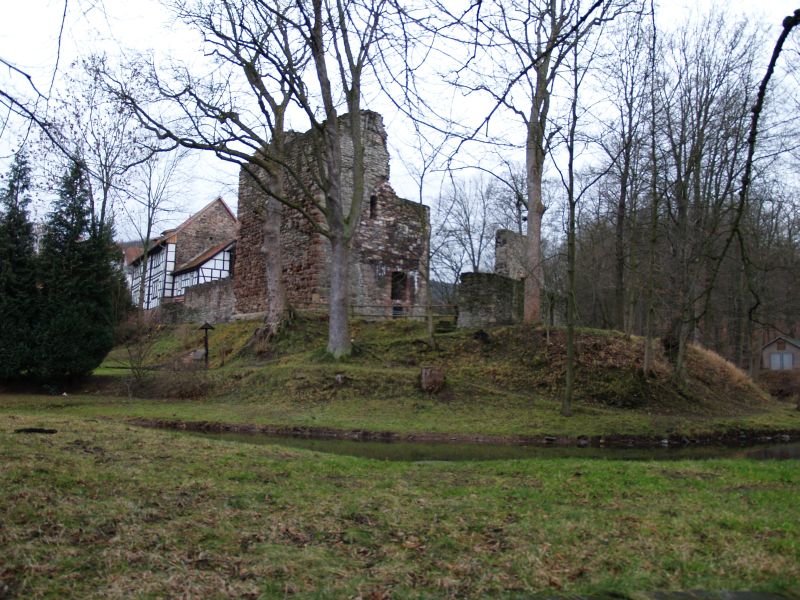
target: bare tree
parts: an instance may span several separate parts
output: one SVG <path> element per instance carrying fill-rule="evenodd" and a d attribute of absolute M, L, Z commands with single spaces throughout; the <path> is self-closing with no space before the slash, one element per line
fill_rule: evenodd
<path fill-rule="evenodd" d="M 613 176 L 617 183 L 614 243 L 614 326 L 620 330 L 630 331 L 632 326 L 631 319 L 626 319 L 626 272 L 634 266 L 627 263 L 636 257 L 628 252 L 628 215 L 636 216 L 629 203 L 636 201 L 643 176 L 637 169 L 643 141 L 646 112 L 647 87 L 651 73 L 647 60 L 647 29 L 643 26 L 644 16 L 640 11 L 626 15 L 619 21 L 620 27 L 610 30 L 611 50 L 606 57 L 601 72 L 607 75 L 605 88 L 611 91 L 610 99 L 614 105 L 614 118 L 606 121 L 607 126 L 600 143 L 614 166 Z"/>
<path fill-rule="evenodd" d="M 650 128 L 649 139 L 650 179 L 650 218 L 649 223 L 647 277 L 645 286 L 644 303 L 645 316 L 644 321 L 644 348 L 642 369 L 645 376 L 651 372 L 654 361 L 653 354 L 653 334 L 655 315 L 654 303 L 655 299 L 655 272 L 658 235 L 659 199 L 658 180 L 657 139 L 656 129 L 657 125 L 656 68 L 656 55 L 658 51 L 658 32 L 655 21 L 655 2 L 651 0 L 650 4 L 651 14 L 651 36 L 648 55 L 650 72 L 649 101 L 649 122 Z"/>
<path fill-rule="evenodd" d="M 102 233 L 112 225 L 116 203 L 124 199 L 130 171 L 155 153 L 155 140 L 143 129 L 130 111 L 108 92 L 101 79 L 106 65 L 106 57 L 93 55 L 72 64 L 67 74 L 65 85 L 51 101 L 52 117 L 46 119 L 37 117 L 42 141 L 47 153 L 52 157 L 66 156 L 69 161 L 81 160 L 88 174 L 91 193 L 91 214 L 93 230 Z M 58 165 L 61 161 L 54 158 L 51 162 Z M 53 172 L 53 178 L 61 175 L 57 172 Z"/>
<path fill-rule="evenodd" d="M 457 285 L 461 273 L 466 270 L 467 259 L 466 254 L 460 246 L 453 244 L 453 238 L 448 232 L 448 224 L 453 206 L 445 201 L 443 197 L 434 204 L 431 217 L 430 270 L 437 280 L 446 284 Z"/>
<path fill-rule="evenodd" d="M 464 256 L 465 266 L 473 272 L 487 272 L 491 270 L 491 260 L 495 234 L 497 227 L 493 214 L 498 188 L 496 183 L 487 181 L 483 178 L 478 177 L 471 179 L 451 179 L 451 184 L 443 199 L 448 208 L 440 232 L 452 254 Z"/>
<path fill-rule="evenodd" d="M 412 122 L 414 129 L 414 148 L 418 156 L 416 162 L 412 161 L 407 167 L 410 175 L 414 178 L 418 193 L 417 198 L 419 203 L 423 205 L 427 178 L 439 170 L 445 148 L 448 143 L 448 135 L 438 136 L 438 140 L 434 141 L 423 132 L 421 121 L 413 118 Z M 426 320 L 429 347 L 434 351 L 437 347 L 433 317 L 433 304 L 431 279 L 433 259 L 444 247 L 444 241 L 440 233 L 443 222 L 436 225 L 431 223 L 429 218 L 424 234 L 427 239 L 427 256 L 425 260 L 428 267 L 425 271 L 425 286 Z M 438 243 L 434 247 L 434 239 Z"/>
<path fill-rule="evenodd" d="M 584 116 L 586 111 L 581 105 L 579 94 L 583 83 L 596 54 L 597 38 L 591 44 L 589 38 L 585 37 L 574 44 L 565 65 L 570 73 L 570 108 L 566 130 L 562 136 L 567 155 L 566 169 L 558 168 L 567 198 L 567 245 L 566 336 L 566 377 L 564 395 L 562 399 L 561 415 L 571 416 L 576 367 L 575 330 L 577 316 L 575 296 L 576 292 L 576 226 L 577 206 L 586 192 L 605 175 L 605 171 L 598 173 L 580 184 L 576 178 L 576 161 L 580 156 L 581 150 L 588 145 L 588 141 L 580 139 L 578 125 L 580 118 Z"/>
<path fill-rule="evenodd" d="M 758 45 L 754 35 L 741 23 L 730 26 L 719 16 L 680 31 L 670 41 L 666 66 L 671 72 L 662 96 L 663 134 L 666 161 L 661 171 L 665 189 L 664 197 L 668 220 L 666 233 L 672 265 L 670 286 L 673 291 L 673 307 L 665 343 L 668 355 L 674 361 L 676 377 L 680 382 L 684 379 L 686 347 L 691 338 L 698 338 L 697 326 L 707 308 L 717 262 L 724 251 L 724 241 L 736 218 L 736 181 L 744 163 L 746 144 L 747 117 L 755 88 L 753 74 L 754 50 Z"/>
<path fill-rule="evenodd" d="M 366 2 L 350 0 L 298 2 L 226 0 L 221 2 L 201 1 L 177 3 L 178 16 L 201 31 L 217 67 L 212 73 L 196 76 L 180 66 L 167 76 L 150 64 L 145 68 L 154 94 L 150 99 L 138 96 L 121 76 L 110 78 L 117 91 L 148 128 L 165 138 L 190 148 L 213 152 L 221 159 L 244 165 L 246 170 L 262 170 L 269 175 L 264 191 L 270 198 L 304 214 L 314 229 L 331 243 L 328 351 L 337 358 L 351 353 L 348 313 L 350 245 L 361 216 L 365 196 L 364 123 L 361 111 L 363 90 L 374 55 L 388 44 L 389 26 L 400 18 L 400 10 L 388 0 Z M 297 118 L 310 124 L 316 138 L 312 152 L 299 162 L 288 161 L 280 150 L 289 104 L 295 108 Z M 291 197 L 280 184 L 281 175 L 304 192 L 301 199 Z M 352 148 L 352 172 L 343 171 L 343 147 Z M 348 113 L 340 116 L 341 107 Z"/>
<path fill-rule="evenodd" d="M 504 108 L 523 122 L 526 133 L 526 163 L 528 227 L 527 275 L 525 285 L 524 321 L 530 323 L 541 320 L 541 288 L 543 276 L 541 246 L 542 220 L 545 209 L 542 194 L 542 183 L 545 173 L 545 163 L 555 131 L 550 120 L 553 88 L 566 58 L 576 43 L 596 25 L 614 17 L 627 3 L 614 0 L 596 0 L 583 10 L 578 0 L 500 0 L 488 4 L 478 3 L 475 22 L 469 26 L 475 31 L 476 60 L 460 71 L 459 86 L 491 97 L 494 107 L 484 121 L 485 125 Z M 489 70 L 481 69 L 479 65 L 489 65 Z"/>
<path fill-rule="evenodd" d="M 126 201 L 123 206 L 123 210 L 141 245 L 142 256 L 138 276 L 138 284 L 131 287 L 138 290 L 137 303 L 140 320 L 143 313 L 147 288 L 149 254 L 155 228 L 178 209 L 177 199 L 180 183 L 180 168 L 187 155 L 186 149 L 178 149 L 169 153 L 155 153 L 134 168 L 130 173 L 125 191 Z"/>

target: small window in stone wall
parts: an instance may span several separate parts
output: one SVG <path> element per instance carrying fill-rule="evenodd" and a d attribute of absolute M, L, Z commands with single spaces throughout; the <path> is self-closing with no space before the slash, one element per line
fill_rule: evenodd
<path fill-rule="evenodd" d="M 370 196 L 369 213 L 369 219 L 375 219 L 377 215 L 377 196 L 374 194 Z"/>
<path fill-rule="evenodd" d="M 406 301 L 406 297 L 408 277 L 407 273 L 403 272 L 392 272 L 391 283 L 391 301 Z"/>

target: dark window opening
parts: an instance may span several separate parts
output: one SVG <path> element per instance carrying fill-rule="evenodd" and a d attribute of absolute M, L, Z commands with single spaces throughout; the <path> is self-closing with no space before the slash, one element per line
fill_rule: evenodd
<path fill-rule="evenodd" d="M 376 218 L 377 208 L 377 196 L 373 194 L 370 196 L 369 213 L 369 218 L 372 219 Z"/>
<path fill-rule="evenodd" d="M 391 301 L 401 301 L 405 300 L 408 276 L 406 272 L 392 272 L 391 279 Z"/>

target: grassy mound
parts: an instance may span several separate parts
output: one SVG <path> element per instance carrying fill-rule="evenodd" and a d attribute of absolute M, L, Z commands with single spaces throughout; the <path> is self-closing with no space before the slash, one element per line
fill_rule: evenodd
<path fill-rule="evenodd" d="M 442 367 L 448 383 L 437 399 L 454 404 L 481 398 L 488 404 L 536 397 L 556 400 L 562 395 L 566 364 L 565 331 L 520 326 L 491 329 L 487 331 L 459 330 L 437 336 L 437 350 L 427 346 L 424 324 L 410 321 L 354 322 L 352 329 L 355 350 L 349 360 L 334 362 L 324 352 L 327 322 L 322 317 L 298 317 L 273 341 L 247 345 L 259 323 L 239 322 L 218 325 L 211 334 L 210 369 L 207 373 L 192 352 L 202 347 L 202 334 L 193 324 L 161 328 L 148 342 L 152 346 L 146 360 L 157 376 L 150 379 L 146 395 L 187 398 L 211 394 L 235 394 L 239 399 L 268 400 L 292 398 L 295 402 L 317 404 L 349 398 L 372 398 L 425 401 L 431 399 L 417 385 L 421 365 Z M 686 381 L 676 384 L 673 369 L 658 347 L 652 372 L 643 374 L 644 339 L 612 331 L 580 330 L 577 334 L 576 404 L 642 410 L 657 414 L 734 415 L 756 410 L 770 400 L 744 373 L 714 353 L 696 346 L 688 349 Z M 117 348 L 105 363 L 105 373 L 126 364 L 128 354 L 125 348 Z"/>

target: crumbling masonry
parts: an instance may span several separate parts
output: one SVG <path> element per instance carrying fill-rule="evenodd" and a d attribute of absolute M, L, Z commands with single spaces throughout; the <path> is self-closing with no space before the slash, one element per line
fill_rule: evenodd
<path fill-rule="evenodd" d="M 426 275 L 428 267 L 429 212 L 426 206 L 399 198 L 389 184 L 389 157 L 382 117 L 376 113 L 363 111 L 362 120 L 365 142 L 365 195 L 361 219 L 352 242 L 350 269 L 351 310 L 355 315 L 378 318 L 421 313 L 426 297 Z M 329 241 L 316 231 L 304 216 L 288 207 L 282 205 L 280 235 L 283 263 L 282 268 L 287 300 L 294 307 L 327 309 L 331 253 Z M 234 286 L 236 315 L 240 318 L 254 317 L 266 311 L 266 262 L 270 250 L 263 245 L 263 227 L 265 194 L 249 174 L 241 170 L 239 184 L 239 233 L 237 241 Z M 342 197 L 347 198 L 351 196 L 353 149 L 346 131 L 348 119 L 340 116 L 340 125 L 345 133 L 342 137 L 343 174 Z M 313 141 L 314 131 L 293 135 L 287 143 L 288 162 L 298 164 Z M 298 185 L 290 182 L 286 191 L 292 201 L 302 202 L 304 197 Z M 322 223 L 323 216 L 305 201 L 310 213 Z M 303 184 L 315 190 L 313 178 L 310 173 Z"/>
<path fill-rule="evenodd" d="M 510 325 L 522 322 L 523 306 L 524 279 L 526 275 L 525 264 L 526 237 L 522 235 L 508 230 L 497 230 L 496 235 L 495 260 L 495 273 L 463 273 L 458 288 L 458 327 L 471 328 Z"/>

